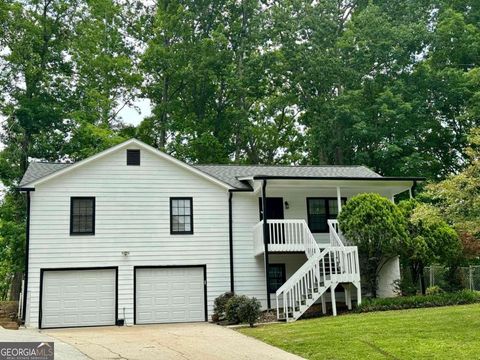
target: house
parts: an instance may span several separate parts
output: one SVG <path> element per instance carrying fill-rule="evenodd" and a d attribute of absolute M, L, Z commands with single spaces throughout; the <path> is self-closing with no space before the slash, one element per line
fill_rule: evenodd
<path fill-rule="evenodd" d="M 31 163 L 18 188 L 26 193 L 28 206 L 26 268 L 23 296 L 23 318 L 27 327 L 40 328 L 206 321 L 211 317 L 215 298 L 228 290 L 258 298 L 264 308 L 277 309 L 279 319 L 296 320 L 312 303 L 331 301 L 334 313 L 336 300 L 343 299 L 350 307 L 352 300 L 361 301 L 360 272 L 356 247 L 350 246 L 342 236 L 335 218 L 348 198 L 363 192 L 375 192 L 392 199 L 397 194 L 411 190 L 419 179 L 381 176 L 363 166 L 280 166 L 188 165 L 133 138 L 76 164 Z M 398 261 L 393 261 L 383 268 L 379 286 L 380 294 L 391 295 L 393 280 L 399 277 Z M 268 220 L 263 222 L 263 213 Z"/>

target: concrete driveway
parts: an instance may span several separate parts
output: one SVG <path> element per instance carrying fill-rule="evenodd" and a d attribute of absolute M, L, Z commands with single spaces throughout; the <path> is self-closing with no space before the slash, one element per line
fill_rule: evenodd
<path fill-rule="evenodd" d="M 0 326 L 0 341 L 11 342 L 54 342 L 55 359 L 62 360 L 88 360 L 89 358 L 71 345 L 58 340 L 36 330 L 33 330 L 21 328 L 18 330 L 11 330 L 5 329 Z"/>
<path fill-rule="evenodd" d="M 212 324 L 203 323 L 181 324 L 141 325 L 129 327 L 109 327 L 62 329 L 43 331 L 49 336 L 72 345 L 91 359 L 107 359 L 144 360 L 153 359 L 157 360 L 198 359 L 272 359 L 297 360 L 301 358 L 227 328 Z"/>

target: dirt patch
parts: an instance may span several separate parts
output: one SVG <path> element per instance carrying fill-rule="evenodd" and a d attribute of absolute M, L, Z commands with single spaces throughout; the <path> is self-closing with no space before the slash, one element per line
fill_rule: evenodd
<path fill-rule="evenodd" d="M 18 318 L 17 314 L 18 310 L 18 301 L 0 301 L 0 326 L 1 326 L 7 329 L 18 329 Z"/>
<path fill-rule="evenodd" d="M 324 315 L 322 312 L 322 308 L 321 304 L 314 304 L 308 309 L 305 312 L 300 318 L 303 319 L 315 318 L 323 316 L 331 316 L 332 314 L 331 303 L 327 303 L 327 314 Z M 337 313 L 339 314 L 348 313 L 349 311 L 346 305 L 342 303 L 337 303 Z"/>
<path fill-rule="evenodd" d="M 269 311 L 263 311 L 260 316 L 258 320 L 258 323 L 264 323 L 275 322 L 279 321 L 277 319 L 276 311 L 271 310 Z"/>

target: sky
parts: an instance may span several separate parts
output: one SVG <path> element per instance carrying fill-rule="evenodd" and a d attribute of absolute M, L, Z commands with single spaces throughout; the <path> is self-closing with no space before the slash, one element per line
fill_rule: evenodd
<path fill-rule="evenodd" d="M 125 123 L 137 126 L 145 117 L 151 116 L 151 105 L 149 99 L 137 99 L 132 107 L 126 107 L 119 112 L 119 116 L 122 118 Z M 135 109 L 135 106 L 139 108 L 140 112 Z"/>

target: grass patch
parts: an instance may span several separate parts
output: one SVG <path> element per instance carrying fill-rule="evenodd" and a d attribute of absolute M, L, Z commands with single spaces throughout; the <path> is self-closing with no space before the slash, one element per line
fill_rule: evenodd
<path fill-rule="evenodd" d="M 408 296 L 404 297 L 384 298 L 366 299 L 360 306 L 356 308 L 356 312 L 367 312 L 376 311 L 395 310 L 415 308 L 437 307 L 441 306 L 462 305 L 467 304 L 480 303 L 480 292 L 465 290 L 452 293 L 443 293 L 428 295 Z"/>
<path fill-rule="evenodd" d="M 275 324 L 252 328 L 238 329 L 242 333 L 252 336 L 270 344 L 309 359 L 466 359 L 475 359 L 480 353 L 480 342 L 478 336 L 480 325 L 480 304 L 446 307 L 365 313 L 298 321 L 294 323 L 284 324 Z"/>

